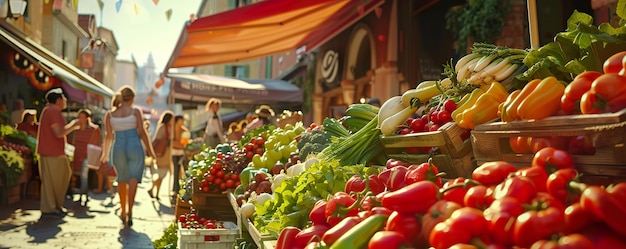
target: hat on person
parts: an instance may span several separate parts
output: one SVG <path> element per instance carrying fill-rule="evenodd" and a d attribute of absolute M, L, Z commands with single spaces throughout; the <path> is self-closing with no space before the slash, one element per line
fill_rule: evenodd
<path fill-rule="evenodd" d="M 267 105 L 262 105 L 257 109 L 256 109 L 255 113 L 261 117 L 270 117 L 275 115 L 275 114 L 271 107 Z"/>

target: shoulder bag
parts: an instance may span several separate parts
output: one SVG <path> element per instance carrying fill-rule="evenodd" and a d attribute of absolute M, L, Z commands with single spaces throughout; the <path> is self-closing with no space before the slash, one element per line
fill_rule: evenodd
<path fill-rule="evenodd" d="M 160 157 L 164 155 L 168 146 L 169 146 L 169 136 L 167 128 L 165 126 L 165 134 L 162 138 L 158 138 L 154 140 L 153 139 L 152 145 L 155 153 L 157 157 Z"/>
<path fill-rule="evenodd" d="M 102 153 L 102 147 L 94 144 L 94 137 L 98 132 L 99 134 L 98 129 L 94 129 L 92 133 L 92 135 L 88 144 L 87 145 L 87 167 L 91 169 L 97 170 L 99 169 L 101 164 L 100 160 Z"/>

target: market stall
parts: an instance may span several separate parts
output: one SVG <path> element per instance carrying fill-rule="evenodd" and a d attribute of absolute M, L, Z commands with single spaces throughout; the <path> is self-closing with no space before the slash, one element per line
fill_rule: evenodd
<path fill-rule="evenodd" d="M 568 30 L 555 35 L 555 41 L 533 49 L 516 49 L 475 42 L 470 52 L 456 62 L 444 66 L 445 77 L 423 82 L 377 107 L 366 104 L 350 104 L 341 118 L 327 118 L 321 123 L 305 127 L 302 123 L 277 128 L 265 126 L 254 130 L 236 144 L 225 144 L 199 153 L 190 164 L 189 179 L 185 191 L 197 216 L 211 216 L 203 208 L 218 214 L 204 219 L 231 220 L 237 224 L 242 241 L 233 242 L 244 248 L 453 248 L 544 248 L 574 244 L 583 248 L 626 248 L 625 207 L 622 200 L 626 193 L 625 151 L 626 85 L 626 42 L 617 29 L 605 25 L 595 26 L 587 14 L 574 12 L 569 20 Z M 207 197 L 215 197 L 215 206 L 208 205 Z M 218 208 L 223 208 L 227 215 L 220 215 Z"/>

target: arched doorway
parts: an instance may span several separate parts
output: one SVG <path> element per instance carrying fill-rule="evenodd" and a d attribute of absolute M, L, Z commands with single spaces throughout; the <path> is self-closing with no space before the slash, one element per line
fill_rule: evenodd
<path fill-rule="evenodd" d="M 371 81 L 373 74 L 373 69 L 376 65 L 375 41 L 371 31 L 367 25 L 358 25 L 354 30 L 347 46 L 347 62 L 344 69 L 346 82 L 344 84 L 354 85 L 354 103 L 357 103 L 362 100 L 372 97 Z"/>

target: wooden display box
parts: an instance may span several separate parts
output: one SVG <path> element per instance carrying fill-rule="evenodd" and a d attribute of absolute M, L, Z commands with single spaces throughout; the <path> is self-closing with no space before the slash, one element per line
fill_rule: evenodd
<path fill-rule="evenodd" d="M 442 126 L 440 130 L 431 132 L 427 132 L 404 135 L 381 136 L 381 142 L 385 148 L 385 151 L 388 157 L 414 164 L 427 162 L 431 155 L 427 154 L 414 154 L 407 152 L 407 148 L 412 147 L 438 147 L 440 153 L 432 156 L 433 164 L 442 172 L 446 172 L 448 178 L 465 177 L 469 177 L 476 166 L 473 160 L 472 144 L 470 139 L 463 139 L 463 134 L 470 132 L 460 127 L 453 122 L 448 122 Z"/>
<path fill-rule="evenodd" d="M 198 191 L 196 180 L 194 182 L 191 205 L 195 209 L 198 216 L 203 217 L 210 219 L 226 221 L 237 222 L 237 218 L 230 203 L 226 194 L 209 193 L 205 193 L 199 190 Z"/>
<path fill-rule="evenodd" d="M 578 170 L 583 176 L 583 180 L 589 183 L 605 185 L 626 180 L 626 149 L 624 145 L 626 138 L 626 109 L 616 113 L 585 115 L 576 115 L 551 117 L 541 120 L 537 120 L 506 122 L 492 122 L 476 126 L 471 133 L 474 157 L 479 165 L 485 162 L 503 160 L 520 167 L 530 166 L 534 153 L 518 154 L 513 151 L 509 144 L 509 139 L 517 136 L 552 139 L 552 141 L 569 141 L 572 137 L 583 136 L 590 138 L 597 152 L 593 155 L 572 155 Z M 560 142 L 562 146 L 570 146 L 567 142 Z"/>

